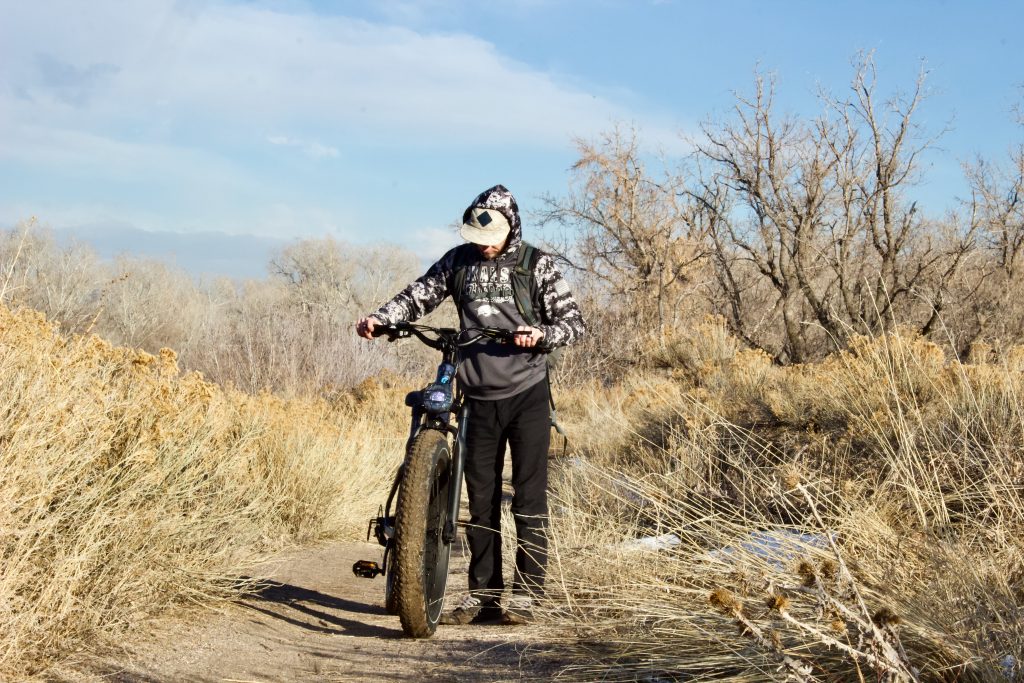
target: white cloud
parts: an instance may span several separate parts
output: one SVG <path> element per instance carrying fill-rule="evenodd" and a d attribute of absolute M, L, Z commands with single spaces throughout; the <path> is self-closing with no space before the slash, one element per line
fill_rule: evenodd
<path fill-rule="evenodd" d="M 393 140 L 437 144 L 532 144 L 564 146 L 571 135 L 591 135 L 617 119 L 637 119 L 626 107 L 508 58 L 488 41 L 468 35 L 419 33 L 407 28 L 375 24 L 348 18 L 284 12 L 250 6 L 160 1 L 139 3 L 99 0 L 86 4 L 67 0 L 63 2 L 21 3 L 7 12 L 0 33 L 6 66 L 17 97 L 32 103 L 34 113 L 65 122 L 73 114 L 93 123 L 142 119 L 147 128 L 202 119 L 275 128 L 282 123 L 333 128 Z M 329 146 L 319 151 L 331 157 Z"/>
<path fill-rule="evenodd" d="M 414 237 L 408 243 L 403 245 L 421 257 L 424 262 L 432 262 L 436 260 L 451 248 L 463 241 L 455 229 L 449 226 L 444 228 L 430 227 L 418 229 L 413 233 Z"/>
<path fill-rule="evenodd" d="M 281 237 L 327 233 L 346 239 L 358 238 L 369 221 L 362 196 L 396 181 L 408 149 L 448 164 L 443 153 L 472 149 L 491 155 L 509 150 L 570 151 L 572 136 L 591 137 L 617 119 L 637 121 L 648 140 L 676 140 L 670 129 L 630 109 L 631 93 L 586 87 L 512 59 L 492 43 L 472 35 L 437 33 L 343 17 L 318 15 L 286 2 L 267 7 L 202 0 L 150 0 L 146 2 L 55 0 L 33 3 L 0 0 L 0 69 L 0 162 L 15 176 L 30 177 L 15 188 L 0 186 L 0 217 L 15 220 L 35 213 L 56 227 L 116 220 L 147 230 L 214 230 Z M 411 234 L 402 227 L 424 218 L 418 199 L 395 209 L 394 225 L 373 231 L 374 238 Z M 439 228 L 410 238 L 420 253 L 438 255 L 458 240 Z M 386 166 L 376 167 L 365 159 L 379 152 Z M 411 5 L 398 1 L 393 13 L 412 12 Z M 324 163 L 356 157 L 362 151 L 361 163 Z"/>
<path fill-rule="evenodd" d="M 323 145 L 319 143 L 311 143 L 304 146 L 304 151 L 309 155 L 315 158 L 337 158 L 339 155 L 337 148 Z"/>
<path fill-rule="evenodd" d="M 284 202 L 274 201 L 252 207 L 224 206 L 204 206 L 200 212 L 188 208 L 181 214 L 171 212 L 161 207 L 154 208 L 124 203 L 50 200 L 37 201 L 20 200 L 16 201 L 0 201 L 0 229 L 34 216 L 45 225 L 69 230 L 82 225 L 117 223 L 144 231 L 178 233 L 216 231 L 231 235 L 249 235 L 262 238 L 289 239 L 295 237 L 313 235 L 330 235 L 343 240 L 357 240 L 360 232 L 351 227 L 356 221 L 349 215 L 310 206 L 298 206 Z"/>
<path fill-rule="evenodd" d="M 339 158 L 339 152 L 337 148 L 317 142 L 307 142 L 299 139 L 295 139 L 284 136 L 268 136 L 267 141 L 271 144 L 277 146 L 295 147 L 300 149 L 307 155 L 314 158 Z"/>

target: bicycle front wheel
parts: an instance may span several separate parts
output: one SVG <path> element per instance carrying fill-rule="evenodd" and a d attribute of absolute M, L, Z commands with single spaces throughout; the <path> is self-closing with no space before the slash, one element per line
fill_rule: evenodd
<path fill-rule="evenodd" d="M 388 615 L 398 615 L 397 599 L 394 588 L 395 576 L 395 561 L 394 540 L 391 540 L 385 549 L 384 555 L 386 568 L 385 581 L 385 609 Z"/>
<path fill-rule="evenodd" d="M 431 636 L 435 631 L 442 607 L 447 578 L 451 544 L 445 542 L 443 532 L 448 519 L 448 506 L 451 483 L 451 450 L 446 436 L 435 429 L 424 429 L 414 440 L 407 453 L 396 513 L 394 596 L 403 629 L 407 635 L 420 638 Z"/>

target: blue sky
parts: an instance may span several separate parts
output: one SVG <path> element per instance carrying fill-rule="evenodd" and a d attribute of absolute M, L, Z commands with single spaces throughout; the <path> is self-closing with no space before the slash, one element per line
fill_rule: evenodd
<path fill-rule="evenodd" d="M 979 153 L 996 160 L 1023 137 L 1011 109 L 1023 100 L 1024 58 L 1018 27 L 1024 24 L 1024 2 L 888 2 L 569 0 L 313 2 L 296 0 L 253 2 L 76 0 L 0 1 L 0 227 L 34 215 L 56 230 L 96 244 L 103 254 L 121 251 L 167 255 L 193 270 L 259 276 L 267 250 L 294 238 L 328 235 L 351 242 L 391 241 L 431 259 L 457 240 L 449 227 L 475 193 L 499 181 L 513 190 L 526 212 L 539 208 L 541 194 L 565 192 L 575 136 L 592 137 L 619 121 L 635 123 L 649 144 L 679 155 L 700 121 L 727 113 L 734 90 L 750 91 L 756 67 L 777 74 L 780 109 L 809 117 L 820 109 L 813 96 L 819 85 L 841 94 L 852 76 L 851 60 L 861 49 L 874 51 L 882 93 L 910 88 L 923 63 L 930 94 L 919 119 L 932 132 L 951 126 L 927 160 L 920 196 L 939 213 L 963 190 L 959 164 Z"/>

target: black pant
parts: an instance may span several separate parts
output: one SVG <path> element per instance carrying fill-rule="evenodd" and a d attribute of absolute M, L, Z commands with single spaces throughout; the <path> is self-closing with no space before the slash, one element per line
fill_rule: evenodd
<path fill-rule="evenodd" d="M 496 599 L 504 589 L 500 524 L 503 467 L 506 444 L 511 448 L 513 497 L 511 508 L 515 521 L 517 538 L 516 567 L 513 584 L 513 593 L 538 595 L 542 590 L 547 559 L 547 462 L 550 439 L 549 399 L 547 381 L 542 381 L 516 395 L 493 401 L 470 399 L 465 474 L 469 500 L 470 524 L 466 531 L 471 553 L 469 572 L 469 588 L 471 593 L 485 601 Z"/>

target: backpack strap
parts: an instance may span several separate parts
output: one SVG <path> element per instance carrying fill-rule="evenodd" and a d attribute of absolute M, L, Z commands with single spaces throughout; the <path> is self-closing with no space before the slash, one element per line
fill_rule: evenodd
<path fill-rule="evenodd" d="M 549 414 L 551 426 L 563 439 L 563 449 L 562 454 L 564 458 L 567 453 L 568 438 L 564 429 L 557 420 L 557 412 L 553 397 L 550 366 L 546 370 L 546 376 L 545 380 L 547 384 L 549 399 Z"/>
<path fill-rule="evenodd" d="M 517 308 L 528 325 L 536 327 L 542 322 L 539 315 L 539 288 L 535 274 L 537 262 L 542 254 L 541 250 L 523 241 L 512 278 L 514 296 Z M 546 363 L 546 372 L 545 380 L 547 384 L 549 399 L 549 412 L 551 425 L 563 439 L 563 457 L 567 450 L 568 439 L 564 430 L 557 420 L 557 413 L 552 391 L 550 363 Z"/>
<path fill-rule="evenodd" d="M 538 290 L 535 273 L 535 268 L 541 254 L 539 249 L 524 241 L 521 245 L 515 267 L 511 276 L 513 291 L 513 296 L 518 311 L 528 326 L 537 327 L 541 322 L 537 313 L 535 302 Z"/>
<path fill-rule="evenodd" d="M 539 289 L 535 275 L 535 268 L 543 252 L 525 241 L 521 245 L 511 277 L 514 302 L 518 311 L 526 324 L 535 327 L 541 324 L 538 305 Z M 456 254 L 455 262 L 449 282 L 449 292 L 455 304 L 461 306 L 464 294 L 465 286 L 470 258 L 463 250 Z"/>
<path fill-rule="evenodd" d="M 461 307 L 465 289 L 469 259 L 466 248 L 473 245 L 461 245 L 460 250 L 456 253 L 454 267 L 449 282 L 449 290 L 452 298 L 457 307 Z"/>

